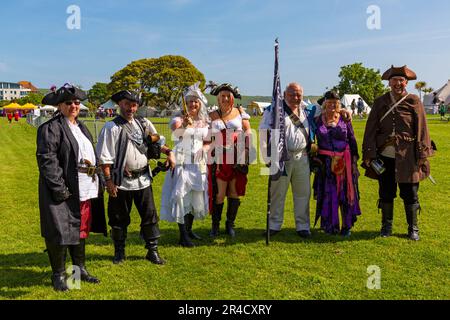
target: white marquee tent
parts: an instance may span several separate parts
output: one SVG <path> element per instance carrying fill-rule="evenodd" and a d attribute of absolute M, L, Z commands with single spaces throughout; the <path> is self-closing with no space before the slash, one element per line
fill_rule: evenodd
<path fill-rule="evenodd" d="M 350 109 L 351 107 L 352 102 L 354 99 L 356 104 L 361 97 L 359 96 L 361 95 L 356 94 L 345 94 L 341 99 L 341 103 L 346 109 Z M 371 109 L 367 103 L 366 103 L 363 98 L 364 108 L 364 112 L 368 114 L 369 112 L 370 114 Z"/>
<path fill-rule="evenodd" d="M 450 79 L 444 86 L 430 94 L 424 96 L 423 102 L 424 106 L 432 106 L 436 104 L 439 104 L 440 101 L 443 101 L 446 105 L 450 104 Z"/>
<path fill-rule="evenodd" d="M 105 110 L 110 109 L 116 110 L 118 106 L 118 105 L 111 100 L 108 100 L 107 102 L 100 106 Z"/>
<path fill-rule="evenodd" d="M 47 105 L 44 106 L 40 108 L 41 111 L 45 111 L 56 112 L 57 108 L 53 106 Z"/>

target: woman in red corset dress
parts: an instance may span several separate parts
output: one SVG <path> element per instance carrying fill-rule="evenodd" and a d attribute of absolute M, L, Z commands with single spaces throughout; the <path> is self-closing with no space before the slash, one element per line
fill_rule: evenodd
<path fill-rule="evenodd" d="M 244 196 L 247 182 L 248 164 L 248 153 L 251 130 L 249 121 L 250 117 L 242 108 L 235 107 L 234 102 L 234 98 L 241 98 L 237 88 L 233 88 L 230 84 L 226 83 L 215 87 L 210 94 L 217 96 L 219 108 L 217 111 L 210 113 L 212 134 L 215 140 L 213 144 L 214 148 L 212 154 L 214 158 L 213 164 L 209 165 L 209 169 L 210 209 L 212 213 L 212 228 L 210 233 L 211 237 L 217 237 L 219 234 L 220 222 L 226 196 L 228 199 L 226 229 L 226 233 L 232 237 L 235 236 L 234 224 L 240 204 L 239 197 Z"/>

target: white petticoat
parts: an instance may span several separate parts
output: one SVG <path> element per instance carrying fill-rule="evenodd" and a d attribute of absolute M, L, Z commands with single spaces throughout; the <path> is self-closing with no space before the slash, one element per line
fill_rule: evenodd
<path fill-rule="evenodd" d="M 172 170 L 167 171 L 162 191 L 160 219 L 170 222 L 184 223 L 184 216 L 189 213 L 193 214 L 196 219 L 203 219 L 208 213 L 208 184 L 207 175 L 199 164 L 187 164 L 176 166 L 172 175 Z"/>

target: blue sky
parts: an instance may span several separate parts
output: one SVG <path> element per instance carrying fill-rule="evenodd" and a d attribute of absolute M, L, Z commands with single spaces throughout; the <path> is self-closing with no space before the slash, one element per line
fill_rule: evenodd
<path fill-rule="evenodd" d="M 324 0 L 310 1 L 288 0 L 238 0 L 216 1 L 198 0 L 132 1 L 16 0 L 2 2 L 0 8 L 0 25 L 2 32 L 0 47 L 0 81 L 29 80 L 42 89 L 68 82 L 81 85 L 86 89 L 96 82 L 108 82 L 111 75 L 134 60 L 171 54 L 185 56 L 210 80 L 238 85 L 244 95 L 271 95 L 274 57 L 273 42 L 277 36 L 280 42 L 280 64 L 282 85 L 295 81 L 304 84 L 306 95 L 319 95 L 338 82 L 338 74 L 341 66 L 361 61 L 365 66 L 383 71 L 392 65 L 407 65 L 417 72 L 420 80 L 437 89 L 450 79 L 450 2 L 442 0 L 371 0 Z M 81 30 L 70 30 L 66 27 L 67 9 L 71 5 L 78 5 L 81 10 Z M 370 15 L 366 11 L 371 4 L 381 9 L 381 30 L 368 30 L 366 23 Z"/>

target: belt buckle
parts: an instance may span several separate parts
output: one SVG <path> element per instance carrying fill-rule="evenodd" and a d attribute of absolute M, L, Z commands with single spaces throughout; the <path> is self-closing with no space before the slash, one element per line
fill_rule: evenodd
<path fill-rule="evenodd" d="M 87 174 L 89 177 L 93 177 L 95 175 L 96 171 L 96 167 L 92 166 L 93 167 L 88 167 L 87 170 Z"/>
<path fill-rule="evenodd" d="M 140 169 L 138 170 L 134 170 L 130 171 L 130 178 L 135 179 L 139 178 L 142 174 L 141 170 Z"/>

